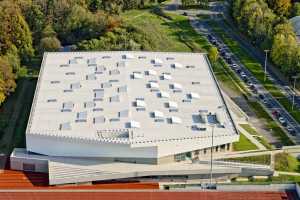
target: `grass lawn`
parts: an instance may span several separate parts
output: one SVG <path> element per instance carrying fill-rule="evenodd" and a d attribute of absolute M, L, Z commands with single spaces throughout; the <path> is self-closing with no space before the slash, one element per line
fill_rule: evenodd
<path fill-rule="evenodd" d="M 252 135 L 256 136 L 255 138 L 263 145 L 268 149 L 272 149 L 272 147 L 261 134 L 260 134 L 252 127 L 248 124 L 241 124 L 239 125 L 249 133 Z"/>
<path fill-rule="evenodd" d="M 190 52 L 193 50 L 189 46 L 182 42 L 180 37 L 182 30 L 178 28 L 171 22 L 167 22 L 164 18 L 153 13 L 151 13 L 151 10 L 132 10 L 122 14 L 121 16 L 125 24 L 130 24 L 134 26 L 143 30 L 148 38 L 154 43 L 156 48 L 151 50 L 156 51 L 177 51 Z"/>
<path fill-rule="evenodd" d="M 271 160 L 270 155 L 260 155 L 258 156 L 241 157 L 239 158 L 228 158 L 223 160 L 226 161 L 234 161 L 244 163 L 261 164 L 266 165 L 270 165 Z"/>
<path fill-rule="evenodd" d="M 300 168 L 300 163 L 297 158 L 294 157 L 287 153 L 280 153 L 275 155 L 275 170 L 281 171 L 294 172 L 300 172 L 299 166 Z"/>
<path fill-rule="evenodd" d="M 209 23 L 214 32 L 219 36 L 230 49 L 239 59 L 244 66 L 262 83 L 266 90 L 267 90 L 271 93 L 273 97 L 277 98 L 277 99 L 288 112 L 300 123 L 300 112 L 299 110 L 293 111 L 291 109 L 291 103 L 279 89 L 268 79 L 264 82 L 264 72 L 263 68 L 259 62 L 253 58 L 246 52 L 243 49 L 238 42 L 234 40 L 220 27 L 218 25 L 216 22 L 210 21 Z"/>
<path fill-rule="evenodd" d="M 236 151 L 241 151 L 254 150 L 258 149 L 256 145 L 251 142 L 248 138 L 241 133 L 240 132 L 240 137 L 238 142 L 234 142 L 233 145 L 233 150 Z"/>
<path fill-rule="evenodd" d="M 281 128 L 269 115 L 264 109 L 258 102 L 249 102 L 249 103 L 253 109 L 257 117 L 265 121 L 267 127 L 271 132 L 271 134 L 278 138 L 279 142 L 280 140 L 282 144 L 287 146 L 290 145 L 295 145 Z"/>

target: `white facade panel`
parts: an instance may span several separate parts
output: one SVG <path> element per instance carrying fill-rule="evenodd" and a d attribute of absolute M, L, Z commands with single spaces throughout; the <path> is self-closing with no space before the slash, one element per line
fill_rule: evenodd
<path fill-rule="evenodd" d="M 34 135 L 27 134 L 26 138 L 27 144 L 27 150 L 33 152 L 46 155 L 53 156 L 59 156 L 82 157 L 122 157 L 126 158 L 130 157 L 141 158 L 157 158 L 157 147 L 141 147 L 131 148 L 129 144 L 112 143 L 96 142 L 91 142 L 83 140 L 77 139 L 69 139 L 61 137 L 57 137 Z"/>

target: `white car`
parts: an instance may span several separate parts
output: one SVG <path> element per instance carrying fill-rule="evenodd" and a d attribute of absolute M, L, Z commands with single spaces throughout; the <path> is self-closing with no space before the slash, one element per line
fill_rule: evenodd
<path fill-rule="evenodd" d="M 283 117 L 279 117 L 279 119 L 278 119 L 281 124 L 282 124 L 286 122 L 284 118 Z"/>

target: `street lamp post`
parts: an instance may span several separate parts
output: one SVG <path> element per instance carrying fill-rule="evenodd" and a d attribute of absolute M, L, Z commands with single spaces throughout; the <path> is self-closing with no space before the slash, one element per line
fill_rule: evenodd
<path fill-rule="evenodd" d="M 211 153 L 210 168 L 210 184 L 212 187 L 213 172 L 213 146 L 214 142 L 213 144 L 214 140 L 214 127 L 216 126 L 212 125 L 211 124 L 212 129 L 211 140 Z"/>
<path fill-rule="evenodd" d="M 264 70 L 264 81 L 266 81 L 267 65 L 268 53 L 270 50 L 264 50 L 266 55 L 265 56 Z"/>
<path fill-rule="evenodd" d="M 296 87 L 296 81 L 298 77 L 299 79 L 299 75 L 294 76 L 292 77 L 294 80 L 293 87 L 293 91 L 292 106 L 292 111 L 294 108 L 295 99 Z"/>

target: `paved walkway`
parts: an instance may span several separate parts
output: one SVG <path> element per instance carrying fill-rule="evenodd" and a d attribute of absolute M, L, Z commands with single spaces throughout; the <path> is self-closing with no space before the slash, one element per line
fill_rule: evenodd
<path fill-rule="evenodd" d="M 252 137 L 254 136 L 250 134 L 238 124 L 237 126 L 238 130 L 248 138 L 251 142 L 257 146 L 259 150 L 266 150 L 267 148 L 263 145 L 254 137 Z"/>

